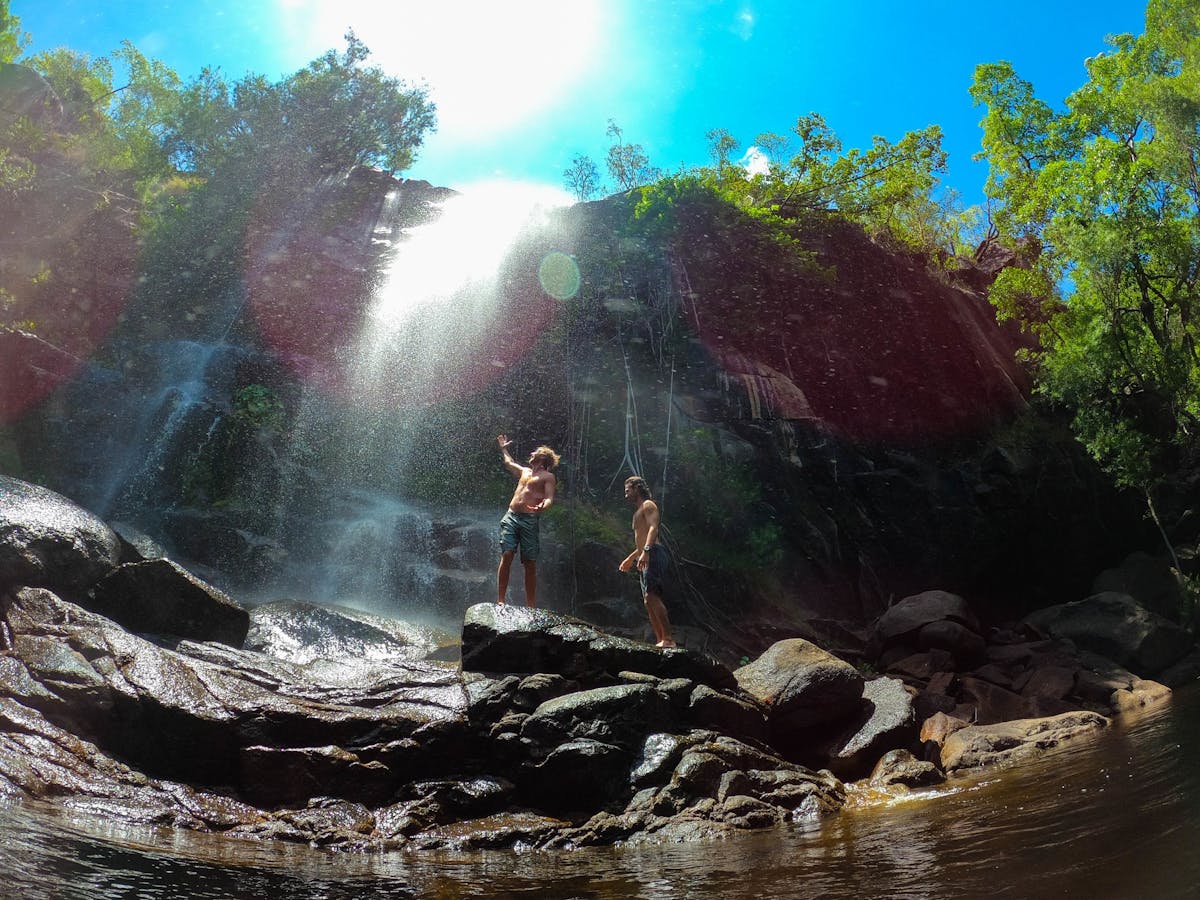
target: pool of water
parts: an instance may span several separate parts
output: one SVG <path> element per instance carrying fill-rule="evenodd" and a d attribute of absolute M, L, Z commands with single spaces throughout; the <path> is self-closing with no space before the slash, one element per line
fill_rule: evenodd
<path fill-rule="evenodd" d="M 643 898 L 722 897 L 1049 897 L 1192 898 L 1200 895 L 1200 693 L 1199 684 L 1177 692 L 1172 702 L 1020 767 L 993 770 L 909 797 L 859 803 L 820 824 L 700 844 L 565 851 L 353 854 L 163 830 L 131 829 L 116 823 L 71 818 L 51 806 L 27 803 L 0 804 L 0 896 L 18 898 L 188 898 L 515 897 Z"/>

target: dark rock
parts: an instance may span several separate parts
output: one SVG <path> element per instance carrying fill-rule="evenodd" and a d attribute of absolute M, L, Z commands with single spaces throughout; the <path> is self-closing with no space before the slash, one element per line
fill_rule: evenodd
<path fill-rule="evenodd" d="M 583 737 L 569 740 L 556 746 L 540 763 L 530 766 L 522 773 L 520 787 L 522 796 L 538 807 L 549 811 L 566 813 L 584 810 L 590 811 L 628 793 L 627 782 L 632 754 L 628 747 L 621 747 L 599 740 Z"/>
<path fill-rule="evenodd" d="M 734 687 L 734 680 L 728 670 L 717 661 L 695 651 L 680 648 L 664 650 L 634 641 L 607 635 L 587 623 L 543 609 L 481 603 L 470 607 L 465 613 L 462 639 L 463 671 L 490 672 L 552 673 L 582 679 L 604 673 L 613 676 L 626 669 L 663 678 L 685 678 L 719 688 Z"/>
<path fill-rule="evenodd" d="M 1026 717 L 1029 715 L 1029 707 L 1022 696 L 986 681 L 969 676 L 963 676 L 960 681 L 960 698 L 963 703 L 973 707 L 972 721 L 982 724 L 987 724 Z"/>
<path fill-rule="evenodd" d="M 1094 595 L 1083 600 L 1042 609 L 1026 617 L 1024 621 L 1048 636 L 1069 639 L 1081 648 L 1100 654 L 1144 677 L 1153 676 L 1186 656 L 1195 646 L 1191 636 L 1177 625 L 1141 607 L 1127 594 L 1108 592 Z"/>
<path fill-rule="evenodd" d="M 890 607 L 875 621 L 875 636 L 886 645 L 903 637 L 920 632 L 924 627 L 935 622 L 950 621 L 958 623 L 976 634 L 981 632 L 978 621 L 965 600 L 960 596 L 940 590 L 931 590 L 904 598 Z"/>
<path fill-rule="evenodd" d="M 95 611 L 118 622 L 133 632 L 167 635 L 203 641 L 208 640 L 223 642 L 236 647 L 242 646 L 249 628 L 249 614 L 229 596 L 200 580 L 169 559 L 155 559 L 141 562 L 122 564 L 106 575 L 93 587 L 86 605 Z"/>
<path fill-rule="evenodd" d="M 974 631 L 956 621 L 947 619 L 928 623 L 921 627 L 917 635 L 917 645 L 923 650 L 940 649 L 949 652 L 960 666 L 968 666 L 980 661 L 986 654 L 986 645 L 983 638 Z"/>
<path fill-rule="evenodd" d="M 541 704 L 522 725 L 522 735 L 544 746 L 553 746 L 568 740 L 589 739 L 617 745 L 631 750 L 640 747 L 646 735 L 657 731 L 670 730 L 675 723 L 674 712 L 667 696 L 647 685 L 631 684 L 587 690 L 566 695 Z"/>
<path fill-rule="evenodd" d="M 710 729 L 742 739 L 756 742 L 765 740 L 767 736 L 766 718 L 762 709 L 746 700 L 717 691 L 705 685 L 697 685 L 691 692 L 688 704 L 688 720 L 693 727 Z"/>
<path fill-rule="evenodd" d="M 1105 570 L 1096 577 L 1092 585 L 1092 595 L 1113 592 L 1129 595 L 1139 605 L 1177 624 L 1184 624 L 1183 617 L 1188 605 L 1179 579 L 1165 559 L 1152 556 L 1142 551 L 1137 551 L 1126 557 L 1119 566 Z"/>
<path fill-rule="evenodd" d="M 0 474 L 0 590 L 23 586 L 44 587 L 75 600 L 118 565 L 121 555 L 120 538 L 106 523 L 61 495 L 37 485 Z"/>

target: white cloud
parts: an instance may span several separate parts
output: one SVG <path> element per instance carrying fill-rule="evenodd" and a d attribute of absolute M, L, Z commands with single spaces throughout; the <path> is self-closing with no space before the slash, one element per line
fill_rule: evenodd
<path fill-rule="evenodd" d="M 758 175 L 760 174 L 765 175 L 769 174 L 770 168 L 769 161 L 766 155 L 756 146 L 750 146 L 742 157 L 739 162 L 745 169 L 750 176 Z"/>
<path fill-rule="evenodd" d="M 598 61 L 600 41 L 607 32 L 601 0 L 490 2 L 486 0 L 400 0 L 386 5 L 368 0 L 276 0 L 280 26 L 291 41 L 312 47 L 313 54 L 342 44 L 341 36 L 350 27 L 372 51 L 371 62 L 412 84 L 426 83 L 438 108 L 439 136 L 444 143 L 476 140 L 516 129 L 533 116 L 560 103 Z"/>

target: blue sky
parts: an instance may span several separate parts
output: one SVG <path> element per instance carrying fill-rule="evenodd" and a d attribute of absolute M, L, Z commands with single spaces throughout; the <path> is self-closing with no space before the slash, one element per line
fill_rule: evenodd
<path fill-rule="evenodd" d="M 667 170 L 707 162 L 705 131 L 724 127 L 747 147 L 761 131 L 787 132 L 799 114 L 822 113 L 847 146 L 865 146 L 876 133 L 894 141 L 910 130 L 940 123 L 950 155 L 949 183 L 969 202 L 979 202 L 985 171 L 969 159 L 978 150 L 980 113 L 967 94 L 975 64 L 1007 59 L 1055 106 L 1085 79 L 1083 60 L 1103 49 L 1105 34 L 1143 30 L 1144 3 L 1134 0 L 1015 0 L 989 5 L 957 0 L 840 0 L 507 0 L 392 0 L 108 0 L 12 0 L 11 9 L 34 39 L 32 51 L 64 44 L 99 57 L 128 39 L 188 79 L 208 64 L 235 78 L 250 71 L 277 77 L 296 70 L 327 48 L 342 46 L 341 35 L 351 26 L 372 51 L 375 63 L 412 83 L 426 82 L 439 108 L 440 125 L 407 175 L 460 189 L 481 180 L 504 178 L 559 186 L 572 156 L 583 151 L 600 163 L 608 146 L 606 123 L 615 118 L 629 141 L 643 144 L 653 163 Z"/>

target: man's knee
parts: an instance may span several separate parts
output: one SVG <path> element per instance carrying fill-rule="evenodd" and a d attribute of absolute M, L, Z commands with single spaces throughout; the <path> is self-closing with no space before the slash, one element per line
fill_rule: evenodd
<path fill-rule="evenodd" d="M 536 569 L 536 560 L 530 559 L 522 559 L 522 564 L 526 570 L 532 570 Z"/>

